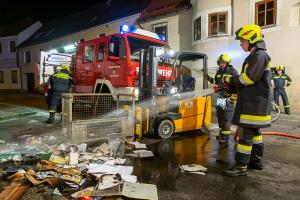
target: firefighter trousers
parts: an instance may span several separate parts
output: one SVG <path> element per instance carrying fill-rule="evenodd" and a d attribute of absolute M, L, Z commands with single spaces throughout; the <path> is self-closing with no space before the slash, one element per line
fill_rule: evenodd
<path fill-rule="evenodd" d="M 216 107 L 217 116 L 218 120 L 218 124 L 220 129 L 219 137 L 220 135 L 221 139 L 227 139 L 229 136 L 231 132 L 230 130 L 232 118 L 233 116 L 235 105 L 235 104 L 229 101 L 227 101 L 226 108 L 223 108 L 219 106 Z"/>
<path fill-rule="evenodd" d="M 279 96 L 281 96 L 282 100 L 284 105 L 285 113 L 289 114 L 290 112 L 290 108 L 287 95 L 285 89 L 275 89 L 274 92 L 274 99 L 275 103 L 279 106 Z"/>
<path fill-rule="evenodd" d="M 61 112 L 61 98 L 62 100 L 61 94 L 64 92 L 58 91 L 52 91 L 51 97 L 50 100 L 50 106 L 49 110 L 50 114 L 52 112 Z"/>
<path fill-rule="evenodd" d="M 238 127 L 238 132 L 239 142 L 237 146 L 236 155 L 235 157 L 237 165 L 246 165 L 249 163 L 262 166 L 263 147 L 264 149 L 264 147 L 261 133 L 259 128 L 252 128 Z"/>

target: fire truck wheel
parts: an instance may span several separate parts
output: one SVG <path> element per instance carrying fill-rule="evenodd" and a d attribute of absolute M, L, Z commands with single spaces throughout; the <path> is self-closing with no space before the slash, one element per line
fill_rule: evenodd
<path fill-rule="evenodd" d="M 171 137 L 172 133 L 173 135 L 174 129 L 174 125 L 171 120 L 167 119 L 163 119 L 165 120 L 161 120 L 158 124 L 158 130 L 157 128 L 158 134 L 161 137 L 159 138 L 165 139 Z"/>

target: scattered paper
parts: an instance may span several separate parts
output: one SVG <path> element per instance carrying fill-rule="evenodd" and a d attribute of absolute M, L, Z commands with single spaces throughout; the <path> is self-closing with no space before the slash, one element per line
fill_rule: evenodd
<path fill-rule="evenodd" d="M 183 165 L 178 168 L 180 168 L 182 172 L 189 173 L 204 175 L 205 175 L 205 172 L 207 172 L 207 168 L 203 167 L 202 165 L 196 164 L 192 164 L 188 165 Z"/>

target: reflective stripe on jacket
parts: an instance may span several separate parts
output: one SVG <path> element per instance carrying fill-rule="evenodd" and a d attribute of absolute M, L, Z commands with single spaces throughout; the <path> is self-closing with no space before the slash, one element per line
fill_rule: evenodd
<path fill-rule="evenodd" d="M 288 75 L 284 73 L 280 74 L 282 75 L 274 74 L 272 78 L 274 83 L 274 87 L 275 91 L 277 89 L 285 89 L 283 88 L 287 85 L 290 85 L 292 81 Z"/>
<path fill-rule="evenodd" d="M 51 89 L 55 90 L 53 91 L 68 92 L 69 89 L 72 83 L 72 78 L 69 74 L 61 72 L 54 74 L 50 77 L 50 81 Z"/>
<path fill-rule="evenodd" d="M 258 128 L 269 127 L 271 124 L 271 101 L 272 97 L 271 88 L 271 72 L 269 68 L 269 64 L 271 59 L 269 55 L 262 48 L 258 48 L 253 52 L 245 59 L 240 76 L 233 77 L 233 84 L 238 85 L 238 95 L 236 107 L 233 119 L 233 124 L 243 127 L 254 128 Z"/>
<path fill-rule="evenodd" d="M 219 88 L 223 88 L 223 84 L 222 77 L 225 76 L 238 76 L 238 72 L 231 64 L 224 69 L 219 68 L 215 76 L 214 81 L 215 84 L 218 85 Z M 237 94 L 236 87 L 231 87 L 230 86 L 229 91 L 219 91 L 218 94 L 219 97 L 228 98 L 232 95 L 231 94 Z"/>

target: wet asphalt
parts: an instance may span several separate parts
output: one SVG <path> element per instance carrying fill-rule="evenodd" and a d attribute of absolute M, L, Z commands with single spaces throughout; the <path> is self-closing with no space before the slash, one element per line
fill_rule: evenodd
<path fill-rule="evenodd" d="M 258 200 L 263 199 L 300 199 L 300 140 L 293 139 L 274 136 L 264 136 L 265 148 L 263 162 L 264 166 L 264 170 L 260 171 L 254 170 L 249 170 L 247 176 L 234 178 L 222 176 L 222 170 L 234 164 L 234 151 L 235 145 L 231 137 L 228 146 L 220 146 L 215 138 L 217 129 L 213 129 L 210 135 L 199 132 L 201 131 L 183 133 L 172 136 L 171 139 L 163 140 L 156 138 L 145 138 L 141 141 L 146 143 L 148 148 L 154 153 L 154 157 L 149 159 L 129 158 L 128 164 L 134 165 L 134 174 L 138 176 L 138 182 L 157 184 L 159 199 L 207 199 L 211 200 L 216 199 L 243 199 L 247 200 L 254 199 Z M 13 141 L 18 135 L 27 134 L 37 135 L 48 132 L 52 133 L 60 131 L 60 123 L 58 122 L 51 126 L 44 123 L 48 116 L 46 110 L 38 110 L 37 114 L 10 120 L 0 121 L 0 134 L 2 138 Z M 282 115 L 281 118 L 267 131 L 274 131 L 293 132 L 300 135 L 299 129 L 300 121 L 298 117 L 294 117 Z M 182 173 L 178 167 L 185 164 L 199 164 L 208 168 L 207 174 L 203 175 Z M 23 199 L 51 199 L 47 197 L 31 194 L 35 190 L 29 190 Z M 43 103 L 39 102 L 37 107 L 42 107 Z M 25 105 L 30 105 L 28 98 Z"/>

